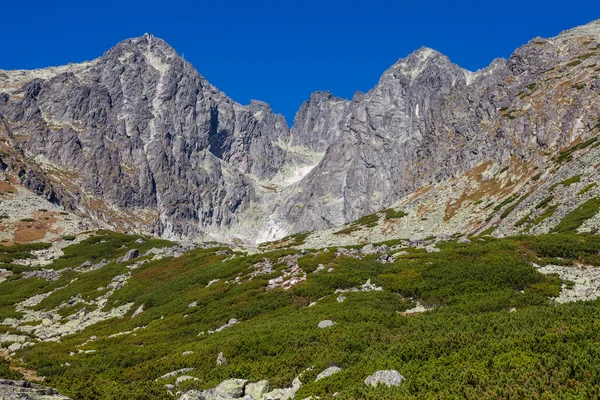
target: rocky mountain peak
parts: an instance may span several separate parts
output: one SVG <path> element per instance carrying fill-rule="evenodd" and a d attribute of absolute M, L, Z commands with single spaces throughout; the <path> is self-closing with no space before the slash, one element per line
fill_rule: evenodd
<path fill-rule="evenodd" d="M 375 87 L 348 100 L 337 98 L 330 92 L 315 92 L 299 109 L 292 128 L 264 102 L 254 100 L 244 107 L 211 85 L 166 42 L 151 35 L 125 40 L 92 62 L 30 71 L 0 71 L 0 135 L 7 140 L 0 143 L 4 173 L 69 209 L 96 220 L 123 229 L 150 232 L 169 238 L 214 238 L 221 240 L 263 241 L 300 231 L 329 228 L 388 207 L 418 189 L 443 183 L 484 163 L 501 164 L 516 162 L 539 165 L 556 150 L 586 138 L 597 130 L 598 42 L 599 21 L 566 32 L 553 39 L 535 39 L 515 51 L 509 60 L 499 59 L 478 72 L 466 71 L 438 52 L 425 46 L 395 63 L 383 75 Z"/>

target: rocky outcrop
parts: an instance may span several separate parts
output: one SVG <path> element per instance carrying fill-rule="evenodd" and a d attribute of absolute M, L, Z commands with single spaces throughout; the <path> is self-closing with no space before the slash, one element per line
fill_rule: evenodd
<path fill-rule="evenodd" d="M 40 385 L 31 383 L 26 381 L 19 381 L 0 379 L 0 399 L 7 400 L 69 400 L 69 398 L 61 395 L 57 390 Z"/>
<path fill-rule="evenodd" d="M 488 161 L 492 165 L 526 163 L 530 168 L 543 167 L 559 149 L 599 133 L 598 71 L 600 21 L 565 32 L 551 40 L 535 39 L 515 51 L 508 60 L 498 59 L 482 71 L 467 72 L 436 51 L 425 47 L 392 65 L 369 93 L 356 95 L 351 101 L 334 98 L 330 93 L 315 93 L 299 110 L 292 129 L 264 103 L 255 101 L 246 107 L 236 103 L 207 82 L 165 42 L 150 35 L 122 42 L 98 59 L 86 63 L 32 71 L 3 71 L 0 75 L 0 103 L 1 169 L 41 196 L 103 224 L 175 238 L 262 241 L 279 238 L 293 232 L 327 229 L 385 208 L 423 187 L 448 181 Z"/>

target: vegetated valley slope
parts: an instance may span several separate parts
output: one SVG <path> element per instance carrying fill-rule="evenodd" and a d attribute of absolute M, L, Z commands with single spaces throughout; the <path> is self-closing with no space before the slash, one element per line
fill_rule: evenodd
<path fill-rule="evenodd" d="M 325 93 L 315 93 L 300 109 L 291 128 L 264 103 L 255 101 L 242 107 L 210 84 L 163 41 L 149 35 L 121 42 L 98 59 L 86 63 L 28 71 L 0 71 L 0 168 L 9 185 L 22 186 L 88 223 L 113 229 L 155 234 L 167 239 L 212 240 L 252 244 L 280 238 L 293 233 L 329 229 L 390 207 L 406 209 L 413 221 L 394 231 L 405 237 L 427 236 L 436 232 L 481 232 L 497 225 L 496 234 L 525 231 L 540 233 L 552 229 L 562 216 L 599 194 L 597 186 L 578 194 L 596 181 L 598 158 L 596 138 L 600 131 L 598 91 L 600 84 L 600 21 L 595 21 L 548 39 L 536 38 L 515 51 L 508 60 L 496 59 L 488 68 L 472 73 L 452 64 L 446 56 L 424 47 L 390 67 L 372 90 L 346 101 Z M 513 209 L 506 215 L 496 207 L 510 204 Z M 545 207 L 535 207 L 548 196 L 555 197 Z M 578 175 L 580 181 L 553 185 Z"/>

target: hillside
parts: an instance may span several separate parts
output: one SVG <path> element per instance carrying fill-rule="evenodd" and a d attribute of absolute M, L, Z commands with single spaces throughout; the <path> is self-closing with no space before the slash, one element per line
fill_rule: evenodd
<path fill-rule="evenodd" d="M 488 236 L 445 240 L 424 248 L 392 242 L 359 248 L 328 248 L 307 251 L 284 250 L 248 255 L 223 247 L 184 249 L 165 241 L 101 231 L 81 236 L 41 273 L 39 268 L 26 266 L 16 260 L 34 256 L 42 244 L 4 247 L 2 251 L 5 270 L 0 295 L 0 342 L 11 354 L 11 366 L 33 371 L 48 384 L 73 399 L 131 399 L 162 398 L 205 399 L 223 381 L 233 387 L 266 380 L 255 398 L 331 398 L 396 398 L 464 397 L 469 398 L 565 398 L 598 396 L 600 374 L 596 337 L 600 293 L 597 270 L 581 265 L 597 265 L 600 242 L 598 235 L 558 234 L 497 239 Z M 364 379 L 379 370 L 396 370 L 403 378 L 399 386 L 367 386 Z M 335 375 L 314 381 L 320 373 L 333 366 Z M 8 363 L 0 364 L 0 377 L 9 377 Z"/>

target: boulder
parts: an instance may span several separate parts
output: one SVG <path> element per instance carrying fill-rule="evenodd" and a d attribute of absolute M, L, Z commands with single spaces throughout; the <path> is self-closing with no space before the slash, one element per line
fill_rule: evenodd
<path fill-rule="evenodd" d="M 337 366 L 333 366 L 326 369 L 319 374 L 317 376 L 315 380 L 315 382 L 316 382 L 322 379 L 330 376 L 340 372 L 343 370 Z"/>
<path fill-rule="evenodd" d="M 222 382 L 218 385 L 215 389 L 217 395 L 226 398 L 241 398 L 244 394 L 244 389 L 248 383 L 248 380 L 242 379 L 230 379 Z"/>
<path fill-rule="evenodd" d="M 466 244 L 471 243 L 471 240 L 467 239 L 469 238 L 464 237 L 460 237 L 457 241 L 457 243 L 462 244 Z"/>
<path fill-rule="evenodd" d="M 319 321 L 318 327 L 322 329 L 330 327 L 336 324 L 334 321 L 328 320 L 324 320 L 320 322 Z"/>
<path fill-rule="evenodd" d="M 379 370 L 370 376 L 365 379 L 365 384 L 375 387 L 379 384 L 383 384 L 387 386 L 398 386 L 405 378 L 396 370 Z"/>
<path fill-rule="evenodd" d="M 117 259 L 117 262 L 121 263 L 122 262 L 127 262 L 139 257 L 139 251 L 136 249 L 131 249 L 123 256 Z"/>
<path fill-rule="evenodd" d="M 432 245 L 429 245 L 425 247 L 426 252 L 429 253 L 440 252 L 440 249 Z"/>
<path fill-rule="evenodd" d="M 224 356 L 223 352 L 220 352 L 218 355 L 216 363 L 218 366 L 222 366 L 227 364 L 227 361 L 225 357 Z"/>
<path fill-rule="evenodd" d="M 259 400 L 263 398 L 265 394 L 271 390 L 269 381 L 265 380 L 260 381 L 255 383 L 248 383 L 245 389 L 245 395 L 250 397 L 253 400 Z"/>
<path fill-rule="evenodd" d="M 205 397 L 202 392 L 201 392 L 197 390 L 191 390 L 189 391 L 184 393 L 178 400 L 205 400 Z M 173 389 L 171 388 L 167 388 L 168 390 Z"/>
<path fill-rule="evenodd" d="M 18 351 L 23 346 L 19 343 L 15 342 L 16 343 L 12 343 L 8 348 L 9 351 L 12 352 Z"/>
<path fill-rule="evenodd" d="M 361 248 L 361 252 L 364 254 L 372 254 L 376 253 L 376 249 L 374 245 L 370 243 Z"/>

